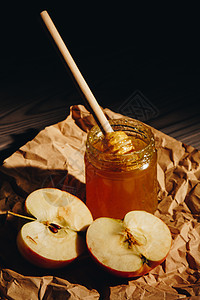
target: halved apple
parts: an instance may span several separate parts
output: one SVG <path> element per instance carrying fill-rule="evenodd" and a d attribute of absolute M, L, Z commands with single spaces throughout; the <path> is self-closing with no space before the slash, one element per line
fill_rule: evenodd
<path fill-rule="evenodd" d="M 152 269 L 164 261 L 171 247 L 172 239 L 170 231 L 168 227 L 163 221 L 152 214 L 144 211 L 132 211 L 127 213 L 123 220 L 121 220 L 104 217 L 96 219 L 89 227 L 86 234 L 86 241 L 89 252 L 95 261 L 102 267 L 109 272 L 117 276 L 127 278 L 141 276 L 147 273 Z"/>
<path fill-rule="evenodd" d="M 85 231 L 92 222 L 93 220 L 91 213 L 85 204 L 75 196 L 67 192 L 54 188 L 42 188 L 30 193 L 25 202 L 26 211 L 37 219 L 23 225 L 17 237 L 17 243 L 20 253 L 30 262 L 40 267 L 49 268 L 56 268 L 65 266 L 79 256 L 86 249 L 85 240 L 80 234 L 80 232 Z"/>

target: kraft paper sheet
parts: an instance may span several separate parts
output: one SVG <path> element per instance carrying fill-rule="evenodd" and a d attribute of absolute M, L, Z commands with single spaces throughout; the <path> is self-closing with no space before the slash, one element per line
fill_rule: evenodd
<path fill-rule="evenodd" d="M 21 224 L 20 219 L 3 214 L 7 209 L 19 213 L 24 213 L 23 203 L 28 194 L 36 189 L 52 185 L 70 192 L 85 201 L 85 186 L 84 161 L 85 143 L 88 131 L 95 123 L 91 114 L 81 105 L 71 107 L 69 116 L 62 122 L 45 128 L 32 140 L 27 143 L 12 155 L 6 159 L 0 169 L 0 226 L 0 299 L 12 299 L 16 300 L 35 299 L 117 299 L 200 299 L 200 168 L 200 152 L 196 149 L 180 142 L 152 128 L 155 137 L 158 156 L 158 193 L 159 205 L 155 214 L 169 226 L 173 239 L 171 250 L 164 263 L 154 269 L 148 274 L 139 278 L 127 280 L 113 277 L 98 268 L 86 253 L 66 268 L 55 270 L 46 270 L 35 267 L 24 260 L 18 252 L 16 245 L 16 236 Z M 108 118 L 118 118 L 125 117 L 108 109 L 103 109 Z"/>

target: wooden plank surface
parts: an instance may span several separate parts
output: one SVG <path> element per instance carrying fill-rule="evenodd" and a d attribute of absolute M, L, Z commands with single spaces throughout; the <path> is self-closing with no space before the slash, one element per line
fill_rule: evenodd
<path fill-rule="evenodd" d="M 81 71 L 96 97 L 100 105 L 141 120 L 177 139 L 200 150 L 200 96 L 199 75 L 200 65 L 197 41 L 191 38 L 191 33 L 195 35 L 194 30 L 183 36 L 184 27 L 178 33 L 172 26 L 165 30 L 157 27 L 156 35 L 152 36 L 149 27 L 138 27 L 136 32 L 132 18 L 122 22 L 117 17 L 109 19 L 109 15 L 105 16 L 104 23 L 98 23 L 101 13 L 96 16 L 93 10 L 93 28 L 88 20 L 87 24 L 83 23 L 84 18 L 79 11 L 78 22 L 82 30 L 70 26 L 75 14 L 69 19 L 64 18 L 61 6 L 58 13 L 51 6 L 49 10 Z M 11 26 L 7 26 L 7 35 L 4 28 L 4 46 L 1 50 L 0 91 L 0 147 L 1 161 L 26 142 L 31 139 L 46 126 L 59 122 L 67 116 L 71 105 L 84 103 L 64 65 L 37 19 L 41 7 L 36 7 L 34 12 L 28 17 L 18 11 L 17 17 L 13 10 Z M 128 14 L 128 6 L 123 9 Z M 83 33 L 87 29 L 87 36 Z M 191 29 L 196 28 L 190 24 Z"/>

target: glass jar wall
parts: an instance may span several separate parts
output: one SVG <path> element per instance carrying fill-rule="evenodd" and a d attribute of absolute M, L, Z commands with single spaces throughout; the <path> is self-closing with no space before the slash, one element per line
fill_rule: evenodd
<path fill-rule="evenodd" d="M 123 130 L 131 138 L 134 147 L 134 151 L 121 155 L 111 154 L 102 152 L 103 134 L 98 126 L 94 126 L 89 133 L 87 138 L 85 158 L 86 182 L 86 203 L 93 215 L 94 219 L 101 216 L 108 217 L 118 218 L 122 219 L 128 211 L 135 210 L 144 210 L 153 213 L 157 207 L 157 155 L 153 135 L 149 127 L 136 120 L 119 119 L 109 121 L 114 131 Z"/>

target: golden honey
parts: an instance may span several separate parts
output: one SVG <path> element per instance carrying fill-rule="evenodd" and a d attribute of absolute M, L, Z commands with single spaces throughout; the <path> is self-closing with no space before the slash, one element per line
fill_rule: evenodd
<path fill-rule="evenodd" d="M 157 207 L 157 156 L 153 134 L 148 126 L 136 120 L 118 119 L 116 120 L 111 120 L 110 123 L 114 131 L 123 130 L 131 139 L 135 149 L 129 153 L 118 155 L 104 152 L 104 136 L 98 126 L 94 126 L 88 134 L 86 145 L 85 161 L 86 179 L 86 203 L 92 214 L 94 219 L 102 216 L 122 219 L 126 213 L 132 210 L 144 210 L 153 213 Z"/>

